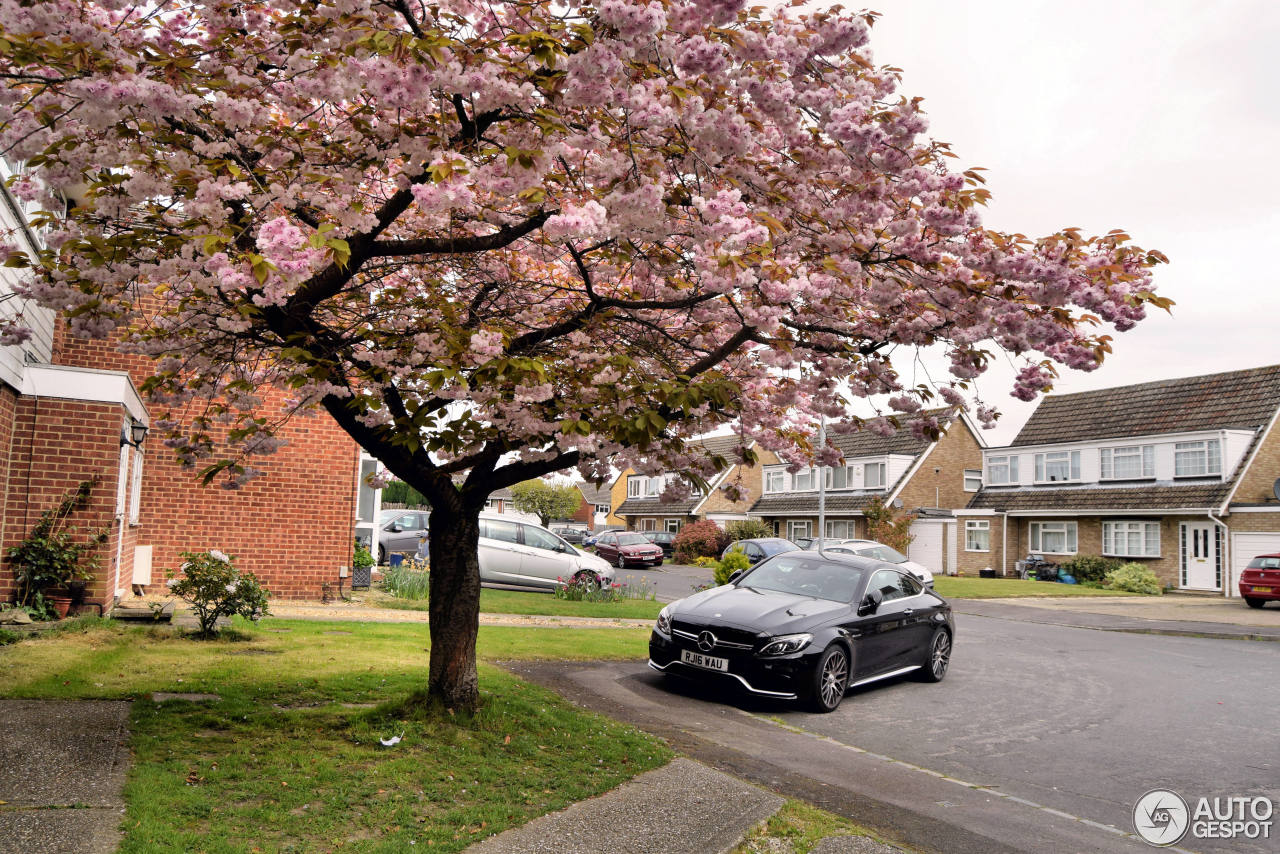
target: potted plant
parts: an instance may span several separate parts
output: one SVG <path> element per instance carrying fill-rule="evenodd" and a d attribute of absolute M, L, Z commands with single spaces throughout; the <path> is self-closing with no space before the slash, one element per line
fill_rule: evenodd
<path fill-rule="evenodd" d="M 97 530 L 81 541 L 75 538 L 75 529 L 67 523 L 72 513 L 87 506 L 92 489 L 99 480 L 95 477 L 80 484 L 75 491 L 64 497 L 56 507 L 46 510 L 25 540 L 7 550 L 7 556 L 14 567 L 17 603 L 31 608 L 49 618 L 55 614 L 60 618 L 66 616 L 72 600 L 71 589 L 79 582 L 87 582 L 98 565 L 98 558 L 92 551 L 107 540 L 107 529 Z"/>

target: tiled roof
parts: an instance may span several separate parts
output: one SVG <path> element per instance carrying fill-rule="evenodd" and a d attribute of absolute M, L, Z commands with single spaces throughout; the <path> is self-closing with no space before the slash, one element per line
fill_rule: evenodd
<path fill-rule="evenodd" d="M 909 429 L 904 428 L 887 437 L 882 437 L 868 430 L 861 430 L 850 433 L 842 433 L 828 432 L 827 438 L 832 445 L 840 449 L 847 459 L 888 454 L 901 454 L 915 456 L 925 451 L 931 443 L 930 439 L 914 437 Z M 948 410 L 944 409 L 928 410 L 924 414 L 938 417 L 941 424 L 946 427 Z M 899 416 L 905 425 L 906 416 Z"/>
<path fill-rule="evenodd" d="M 754 503 L 750 509 L 750 514 L 769 516 L 787 514 L 799 514 L 816 515 L 818 511 L 818 497 L 816 492 L 807 493 L 780 493 L 763 496 Z M 877 492 L 871 493 L 862 492 L 858 493 L 827 493 L 825 503 L 825 511 L 834 513 L 849 512 L 861 512 L 874 496 L 886 497 L 886 492 Z"/>
<path fill-rule="evenodd" d="M 687 445 L 696 446 L 701 446 L 709 456 L 722 456 L 731 464 L 737 462 L 737 456 L 733 453 L 740 443 L 740 437 L 731 433 L 730 435 L 705 437 L 692 440 Z"/>
<path fill-rule="evenodd" d="M 1268 423 L 1280 405 L 1280 365 L 1203 376 L 1168 380 L 1044 398 L 1013 442 L 1013 446 L 1041 445 L 1065 442 L 1217 429 L 1256 429 Z"/>
<path fill-rule="evenodd" d="M 587 503 L 594 505 L 605 505 L 611 503 L 610 487 L 606 486 L 597 487 L 593 484 L 588 482 L 579 482 L 574 484 L 580 491 Z"/>
<path fill-rule="evenodd" d="M 1131 510 L 1138 512 L 1183 509 L 1211 509 L 1221 506 L 1232 486 L 1230 482 L 1214 481 L 1182 485 L 1154 485 L 1115 487 L 1086 486 L 1045 489 L 994 488 L 986 487 L 972 498 L 967 506 L 971 509 L 988 509 L 1006 512 Z"/>
<path fill-rule="evenodd" d="M 688 514 L 701 500 L 700 496 L 681 501 L 671 502 L 664 502 L 655 498 L 630 498 L 626 500 L 614 511 L 614 515 L 622 515 Z"/>

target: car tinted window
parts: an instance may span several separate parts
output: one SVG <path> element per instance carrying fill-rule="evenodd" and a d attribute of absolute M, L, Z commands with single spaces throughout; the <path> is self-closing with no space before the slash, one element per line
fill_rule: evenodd
<path fill-rule="evenodd" d="M 921 584 L 912 576 L 905 574 L 900 574 L 899 587 L 903 597 L 908 597 L 918 595 L 923 589 Z"/>
<path fill-rule="evenodd" d="M 851 566 L 810 559 L 792 558 L 781 556 L 763 562 L 737 580 L 737 586 L 761 590 L 769 590 L 841 602 L 850 602 L 855 594 L 863 571 Z"/>
<path fill-rule="evenodd" d="M 907 560 L 905 556 L 890 547 L 882 545 L 870 545 L 858 548 L 857 553 L 869 557 L 891 563 L 901 563 Z"/>
<path fill-rule="evenodd" d="M 1256 557 L 1248 563 L 1248 568 L 1263 569 L 1275 569 L 1280 568 L 1280 558 L 1272 557 Z"/>
<path fill-rule="evenodd" d="M 606 544 L 613 544 L 615 537 L 615 535 L 611 533 L 606 533 L 598 537 L 597 543 Z"/>
<path fill-rule="evenodd" d="M 393 520 L 393 524 L 399 526 L 405 530 L 413 530 L 418 528 L 418 514 L 403 514 Z"/>
<path fill-rule="evenodd" d="M 880 570 L 873 576 L 867 590 L 879 590 L 885 601 L 902 598 L 904 594 L 900 585 L 901 573 L 889 570 Z"/>
<path fill-rule="evenodd" d="M 549 532 L 527 525 L 522 526 L 525 545 L 542 549 L 555 551 L 562 548 L 561 540 Z"/>
<path fill-rule="evenodd" d="M 648 539 L 643 535 L 639 533 L 623 533 L 615 536 L 619 545 L 646 545 L 650 544 Z"/>
<path fill-rule="evenodd" d="M 518 543 L 518 525 L 513 522 L 494 520 L 480 520 L 480 535 L 489 538 L 505 542 Z"/>

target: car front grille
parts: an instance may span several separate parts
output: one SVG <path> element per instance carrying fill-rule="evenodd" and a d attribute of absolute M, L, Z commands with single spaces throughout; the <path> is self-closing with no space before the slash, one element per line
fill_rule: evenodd
<path fill-rule="evenodd" d="M 673 624 L 672 635 L 696 646 L 699 637 L 703 631 L 710 631 L 716 638 L 715 648 L 720 649 L 749 650 L 753 648 L 757 639 L 753 633 L 721 626 L 697 626 L 685 623 Z"/>

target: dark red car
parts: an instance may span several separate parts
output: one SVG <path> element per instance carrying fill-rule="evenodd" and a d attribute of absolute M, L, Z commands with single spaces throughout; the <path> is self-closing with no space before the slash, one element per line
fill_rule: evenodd
<path fill-rule="evenodd" d="M 1239 592 L 1249 606 L 1255 608 L 1260 608 L 1269 600 L 1280 600 L 1280 554 L 1271 554 L 1254 557 L 1241 575 L 1239 581 Z"/>
<path fill-rule="evenodd" d="M 622 568 L 629 566 L 659 566 L 664 562 L 664 556 L 662 548 L 652 543 L 641 532 L 611 531 L 603 534 L 597 539 L 595 547 L 597 555 L 613 565 Z"/>

